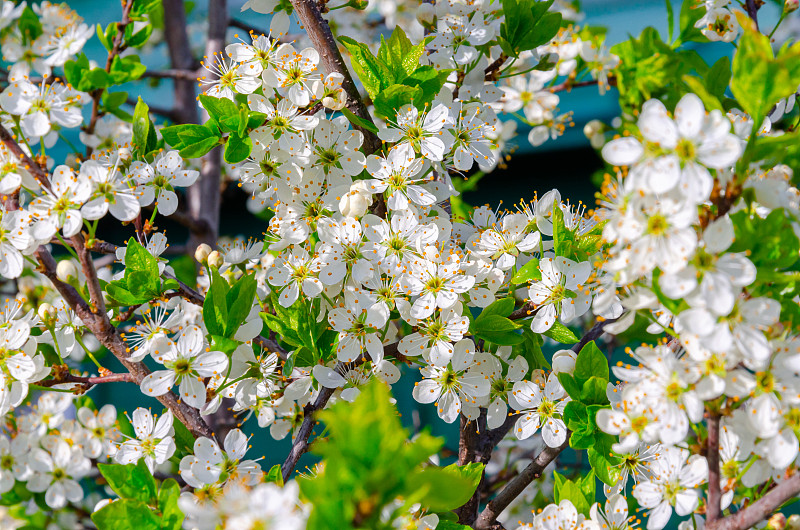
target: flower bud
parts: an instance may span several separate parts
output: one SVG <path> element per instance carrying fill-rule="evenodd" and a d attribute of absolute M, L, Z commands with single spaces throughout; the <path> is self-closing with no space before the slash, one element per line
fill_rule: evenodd
<path fill-rule="evenodd" d="M 800 515 L 794 514 L 788 517 L 785 528 L 787 530 L 800 530 Z"/>
<path fill-rule="evenodd" d="M 63 282 L 68 283 L 72 280 L 78 278 L 78 271 L 76 266 L 72 260 L 67 259 L 59 262 L 57 266 L 56 273 L 59 280 Z"/>
<path fill-rule="evenodd" d="M 417 10 L 416 17 L 419 23 L 424 26 L 428 26 L 434 23 L 435 17 L 435 9 L 433 5 L 429 3 L 422 3 Z"/>
<path fill-rule="evenodd" d="M 223 265 L 224 261 L 223 257 L 218 251 L 214 250 L 208 255 L 207 259 L 209 267 L 215 268 L 219 268 Z"/>
<path fill-rule="evenodd" d="M 766 529 L 771 530 L 784 530 L 787 520 L 784 514 L 780 513 L 775 513 L 769 518 L 767 522 Z"/>
<path fill-rule="evenodd" d="M 604 128 L 603 123 L 599 120 L 594 119 L 588 122 L 584 127 L 583 131 L 585 136 L 590 139 L 594 136 L 602 132 Z"/>
<path fill-rule="evenodd" d="M 132 158 L 132 154 L 130 149 L 126 147 L 123 147 L 118 150 L 118 155 L 120 159 L 124 162 L 129 162 Z"/>
<path fill-rule="evenodd" d="M 205 263 L 212 251 L 211 247 L 205 243 L 201 243 L 197 248 L 194 254 L 196 260 L 201 263 Z"/>
<path fill-rule="evenodd" d="M 364 215 L 371 203 L 371 195 L 367 190 L 364 181 L 358 181 L 351 185 L 350 191 L 341 198 L 339 204 L 339 209 L 343 216 L 348 217 L 360 217 Z"/>
<path fill-rule="evenodd" d="M 53 320 L 56 316 L 56 310 L 51 304 L 47 303 L 43 303 L 38 307 L 37 313 L 40 319 L 47 324 Z"/>
<path fill-rule="evenodd" d="M 793 12 L 797 10 L 800 5 L 800 0 L 785 0 L 784 4 L 783 13 L 788 14 Z"/>

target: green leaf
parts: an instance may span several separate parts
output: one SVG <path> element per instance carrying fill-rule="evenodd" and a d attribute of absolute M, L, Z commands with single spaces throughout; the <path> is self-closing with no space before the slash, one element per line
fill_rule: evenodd
<path fill-rule="evenodd" d="M 595 376 L 602 379 L 607 383 L 609 379 L 609 370 L 608 361 L 604 354 L 599 350 L 594 341 L 591 341 L 582 348 L 577 357 L 574 373 L 575 378 L 581 386 L 591 378 Z"/>
<path fill-rule="evenodd" d="M 118 108 L 126 102 L 128 96 L 128 92 L 112 92 L 104 91 L 102 98 L 102 102 L 105 110 L 110 111 Z"/>
<path fill-rule="evenodd" d="M 227 315 L 225 326 L 225 336 L 231 339 L 249 314 L 253 306 L 253 302 L 257 289 L 257 282 L 254 274 L 249 274 L 241 277 L 231 288 L 226 295 Z"/>
<path fill-rule="evenodd" d="M 111 488 L 120 498 L 137 500 L 147 504 L 154 504 L 156 500 L 156 484 L 152 475 L 142 459 L 136 464 L 97 464 L 98 469 L 108 483 Z"/>
<path fill-rule="evenodd" d="M 139 96 L 134 112 L 133 119 L 133 145 L 137 152 L 142 155 L 146 155 L 155 149 L 157 144 L 157 139 L 154 127 L 149 116 L 149 108 Z"/>
<path fill-rule="evenodd" d="M 696 22 L 705 14 L 705 9 L 697 9 L 697 2 L 694 0 L 683 0 L 679 16 L 679 24 L 680 32 L 677 39 L 672 46 L 676 47 L 683 43 L 692 41 L 697 42 L 708 42 L 708 40 L 702 33 L 700 29 L 695 27 Z"/>
<path fill-rule="evenodd" d="M 671 0 L 666 0 L 666 5 L 668 25 L 668 34 L 670 43 L 673 39 L 674 29 L 675 20 L 674 11 Z"/>
<path fill-rule="evenodd" d="M 125 57 L 115 56 L 111 64 L 110 74 L 114 84 L 121 84 L 139 79 L 146 71 L 146 67 L 140 61 L 138 55 L 126 55 Z"/>
<path fill-rule="evenodd" d="M 122 499 L 110 503 L 92 514 L 91 518 L 99 530 L 160 530 L 160 520 L 151 509 L 145 504 L 139 501 Z"/>
<path fill-rule="evenodd" d="M 421 95 L 413 98 L 413 103 L 419 108 L 431 102 L 439 93 L 446 80 L 449 71 L 443 72 L 431 66 L 420 66 L 403 81 L 403 85 L 414 87 L 419 87 L 422 91 Z"/>
<path fill-rule="evenodd" d="M 544 356 L 542 350 L 543 340 L 541 335 L 532 332 L 528 326 L 522 329 L 524 341 L 518 348 L 522 348 L 522 354 L 528 362 L 529 369 L 535 369 L 539 368 L 548 370 L 551 368 L 550 364 Z"/>
<path fill-rule="evenodd" d="M 414 87 L 398 84 L 394 84 L 378 92 L 373 99 L 375 110 L 379 115 L 390 120 L 395 118 L 399 109 L 408 104 L 421 105 L 424 98 L 424 93 L 422 88 L 418 86 Z"/>
<path fill-rule="evenodd" d="M 714 110 L 725 111 L 719 99 L 706 88 L 706 84 L 700 78 L 686 74 L 682 79 L 689 88 L 691 92 L 695 93 L 701 100 L 708 111 Z"/>
<path fill-rule="evenodd" d="M 533 258 L 515 273 L 511 280 L 511 283 L 518 285 L 527 283 L 533 280 L 541 280 L 541 272 L 539 268 L 539 262 L 538 258 Z"/>
<path fill-rule="evenodd" d="M 43 34 L 43 27 L 39 19 L 39 16 L 32 10 L 30 6 L 26 6 L 17 22 L 17 26 L 20 32 L 25 38 L 27 42 L 32 42 Z"/>
<path fill-rule="evenodd" d="M 198 158 L 203 156 L 206 154 L 219 144 L 219 137 L 214 137 L 210 138 L 207 138 L 181 148 L 179 153 L 182 158 Z"/>
<path fill-rule="evenodd" d="M 238 118 L 239 114 L 235 103 L 227 98 L 218 98 L 206 95 L 200 95 L 199 100 L 201 104 L 212 118 L 221 123 L 222 118 L 227 117 L 235 117 L 236 121 L 235 127 L 230 130 L 226 130 L 226 132 L 232 132 L 238 129 Z"/>
<path fill-rule="evenodd" d="M 227 296 L 229 292 L 230 288 L 226 280 L 220 276 L 217 271 L 212 270 L 212 279 L 211 284 L 203 305 L 203 320 L 207 329 L 210 334 L 215 335 L 225 336 L 225 332 L 228 316 Z"/>
<path fill-rule="evenodd" d="M 513 297 L 508 296 L 497 300 L 482 310 L 477 319 L 485 318 L 492 315 L 498 315 L 502 317 L 507 317 L 514 311 L 515 302 Z"/>
<path fill-rule="evenodd" d="M 613 486 L 617 483 L 620 473 L 620 468 L 621 458 L 612 452 L 611 447 L 616 440 L 613 436 L 603 433 L 598 432 L 595 438 L 596 440 L 594 446 L 589 448 L 587 452 L 590 464 L 597 477 L 608 486 Z"/>
<path fill-rule="evenodd" d="M 800 249 L 800 241 L 794 231 L 784 209 L 780 208 L 774 210 L 764 219 L 741 210 L 730 215 L 734 228 L 735 237 L 734 242 L 728 250 L 730 252 L 749 252 L 748 257 L 759 270 L 766 269 L 778 270 L 790 267 L 797 262 Z"/>
<path fill-rule="evenodd" d="M 351 63 L 356 74 L 361 81 L 368 93 L 370 97 L 374 100 L 378 93 L 392 84 L 396 82 L 393 74 L 385 64 L 372 54 L 367 45 L 348 37 L 342 36 L 338 39 L 345 47 L 350 54 Z"/>
<path fill-rule="evenodd" d="M 364 129 L 377 134 L 379 130 L 372 122 L 365 119 L 360 118 L 344 106 L 341 110 L 342 114 L 349 120 L 352 125 L 358 128 Z"/>
<path fill-rule="evenodd" d="M 706 76 L 706 86 L 709 93 L 719 98 L 723 97 L 728 86 L 732 75 L 731 68 L 731 62 L 728 56 L 723 56 L 714 64 Z"/>
<path fill-rule="evenodd" d="M 515 332 L 524 326 L 507 318 L 496 314 L 491 314 L 473 320 L 471 327 L 473 333 L 478 336 L 495 344 L 502 345 L 511 345 L 518 344 L 524 341 L 524 336 Z"/>
<path fill-rule="evenodd" d="M 577 402 L 579 402 L 581 393 L 581 386 L 575 379 L 572 375 L 564 372 L 561 372 L 557 374 L 558 379 L 562 386 L 570 397 Z"/>
<path fill-rule="evenodd" d="M 743 13 L 736 11 L 736 15 L 743 30 L 733 61 L 732 70 L 731 90 L 742 108 L 749 113 L 756 123 L 761 123 L 771 107 L 781 99 L 787 97 L 795 92 L 800 84 L 800 43 L 782 49 L 776 58 L 773 53 L 769 37 L 759 32 L 752 20 Z"/>
<path fill-rule="evenodd" d="M 544 335 L 562 344 L 571 344 L 578 343 L 580 340 L 572 331 L 557 320 L 556 320 L 550 329 L 543 333 Z"/>
<path fill-rule="evenodd" d="M 275 483 L 282 487 L 284 486 L 284 483 L 282 475 L 281 464 L 276 464 L 271 467 L 269 471 L 266 475 L 264 479 L 265 482 L 270 482 Z"/>
<path fill-rule="evenodd" d="M 447 468 L 439 468 L 431 466 L 412 474 L 409 480 L 409 490 L 419 498 L 421 503 L 432 511 L 448 511 L 453 510 L 466 503 L 472 496 L 480 479 L 474 481 L 472 477 L 465 477 Z"/>
<path fill-rule="evenodd" d="M 180 496 L 180 486 L 175 480 L 170 478 L 161 483 L 158 494 L 158 508 L 161 513 L 161 530 L 177 530 L 181 528 L 185 516 L 178 506 L 178 499 Z"/>
<path fill-rule="evenodd" d="M 577 482 L 567 480 L 556 472 L 554 474 L 556 478 L 554 492 L 555 501 L 557 504 L 566 499 L 571 501 L 579 513 L 588 517 L 590 508 L 595 503 L 595 479 L 594 472 L 590 471 L 583 479 Z"/>
<path fill-rule="evenodd" d="M 585 404 L 590 405 L 603 405 L 609 403 L 606 392 L 608 381 L 600 377 L 592 376 L 584 383 L 580 393 L 580 401 Z"/>
<path fill-rule="evenodd" d="M 381 44 L 379 49 L 377 58 L 391 71 L 394 78 L 397 82 L 401 82 L 408 76 L 418 68 L 419 64 L 419 60 L 424 50 L 425 40 L 414 46 L 401 27 L 398 24 L 393 31 L 388 41 L 385 41 L 381 34 Z"/>
<path fill-rule="evenodd" d="M 561 25 L 562 17 L 561 13 L 547 12 L 553 0 L 546 1 L 526 0 L 503 0 L 502 5 L 505 18 L 500 30 L 500 46 L 507 55 L 517 57 L 520 52 L 533 49 L 550 41 L 557 33 Z"/>
<path fill-rule="evenodd" d="M 232 134 L 228 137 L 225 149 L 224 156 L 225 161 L 232 165 L 243 161 L 249 156 L 252 149 L 252 141 L 249 136 L 240 137 L 234 134 Z"/>

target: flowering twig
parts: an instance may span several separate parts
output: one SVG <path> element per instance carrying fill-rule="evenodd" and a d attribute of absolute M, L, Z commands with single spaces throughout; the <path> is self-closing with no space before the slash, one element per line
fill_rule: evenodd
<path fill-rule="evenodd" d="M 765 496 L 733 514 L 712 522 L 706 522 L 705 530 L 745 530 L 752 527 L 775 512 L 782 504 L 800 493 L 800 473 L 796 472 L 769 491 Z"/>

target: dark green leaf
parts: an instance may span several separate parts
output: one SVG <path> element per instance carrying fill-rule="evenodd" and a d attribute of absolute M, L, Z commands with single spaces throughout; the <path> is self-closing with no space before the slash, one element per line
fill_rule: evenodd
<path fill-rule="evenodd" d="M 544 335 L 562 344 L 571 344 L 578 343 L 580 339 L 568 328 L 556 320 L 550 329 L 544 333 Z"/>
<path fill-rule="evenodd" d="M 117 500 L 92 513 L 91 518 L 99 530 L 160 530 L 160 521 L 151 508 L 139 501 L 131 500 Z"/>

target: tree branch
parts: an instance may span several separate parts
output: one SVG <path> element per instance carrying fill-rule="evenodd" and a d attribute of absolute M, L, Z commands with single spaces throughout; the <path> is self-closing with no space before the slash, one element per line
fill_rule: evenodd
<path fill-rule="evenodd" d="M 706 523 L 705 530 L 745 530 L 752 527 L 775 512 L 782 504 L 800 493 L 800 472 L 795 472 L 791 476 L 776 486 L 760 499 L 733 514 L 715 521 Z"/>
<path fill-rule="evenodd" d="M 133 376 L 129 373 L 113 373 L 100 376 L 90 376 L 88 377 L 78 376 L 68 373 L 58 374 L 54 378 L 39 381 L 33 384 L 44 387 L 51 387 L 59 384 L 72 383 L 77 383 L 82 393 L 87 391 L 94 385 L 106 383 L 125 382 L 133 382 Z"/>
<path fill-rule="evenodd" d="M 198 69 L 174 69 L 158 70 L 147 70 L 142 76 L 142 78 L 169 79 L 175 79 L 196 82 L 199 75 Z"/>
<path fill-rule="evenodd" d="M 315 413 L 324 408 L 336 389 L 322 387 L 314 403 L 307 405 L 304 409 L 304 414 L 303 421 L 295 436 L 292 447 L 285 461 L 281 466 L 281 470 L 284 482 L 288 481 L 301 456 L 307 452 L 309 447 L 309 438 L 313 429 L 316 424 Z"/>
<path fill-rule="evenodd" d="M 347 108 L 360 118 L 372 123 L 372 118 L 367 109 L 346 66 L 327 21 L 323 18 L 319 8 L 319 4 L 314 0 L 290 0 L 301 23 L 301 28 L 305 30 L 313 46 L 320 54 L 322 65 L 327 73 L 338 72 L 344 76 L 342 87 L 347 95 Z M 366 155 L 372 154 L 381 148 L 381 142 L 377 135 L 366 129 L 354 126 L 364 134 L 364 141 L 363 150 Z"/>
<path fill-rule="evenodd" d="M 707 451 L 706 456 L 708 464 L 709 473 L 708 480 L 708 500 L 706 510 L 706 524 L 719 520 L 721 514 L 720 451 L 720 416 L 714 411 L 709 411 L 707 421 L 707 428 L 708 432 L 707 441 Z"/>
<path fill-rule="evenodd" d="M 560 446 L 556 448 L 547 447 L 516 477 L 507 484 L 479 515 L 473 527 L 476 530 L 489 530 L 497 528 L 495 524 L 497 518 L 502 512 L 532 481 L 541 477 L 544 470 L 569 444 L 570 433 L 568 430 L 566 441 Z"/>
<path fill-rule="evenodd" d="M 758 18 L 758 11 L 764 1 L 756 0 L 746 0 L 745 6 L 748 15 L 753 21 L 757 30 L 759 29 Z"/>

